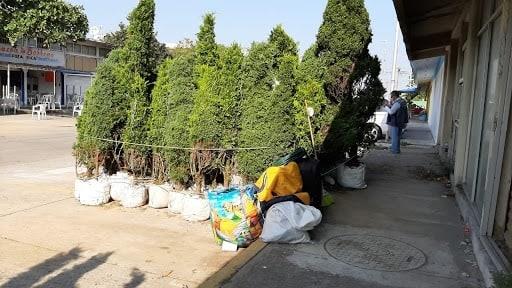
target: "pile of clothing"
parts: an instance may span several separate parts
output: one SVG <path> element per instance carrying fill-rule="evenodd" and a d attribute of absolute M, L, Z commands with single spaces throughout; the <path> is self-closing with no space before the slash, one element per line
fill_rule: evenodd
<path fill-rule="evenodd" d="M 319 209 L 322 201 L 322 192 L 321 177 L 319 173 L 317 160 L 309 158 L 301 158 L 290 162 L 285 165 L 268 168 L 261 176 L 255 184 L 259 189 L 257 196 L 259 201 L 264 222 L 261 238 L 265 242 L 294 243 L 299 243 L 310 242 L 310 237 L 308 232 L 321 222 L 322 215 Z"/>
<path fill-rule="evenodd" d="M 254 185 L 209 191 L 208 196 L 211 212 L 211 218 L 212 228 L 216 241 L 224 247 L 226 243 L 232 244 L 244 248 L 259 237 L 265 242 L 294 243 L 310 242 L 310 237 L 308 232 L 321 222 L 322 215 L 319 209 L 322 204 L 322 186 L 318 160 L 305 157 L 300 153 L 292 157 L 286 157 L 265 171 Z"/>

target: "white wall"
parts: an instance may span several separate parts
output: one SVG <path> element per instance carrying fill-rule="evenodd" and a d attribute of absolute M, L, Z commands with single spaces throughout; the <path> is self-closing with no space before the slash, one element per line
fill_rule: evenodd
<path fill-rule="evenodd" d="M 443 94 L 444 73 L 444 69 L 445 65 L 444 60 L 440 60 L 442 61 L 439 65 L 437 72 L 432 82 L 431 92 L 430 96 L 428 120 L 428 124 L 434 139 L 435 144 L 440 144 L 438 143 L 439 135 L 439 128 L 441 113 L 442 111 L 441 106 Z"/>

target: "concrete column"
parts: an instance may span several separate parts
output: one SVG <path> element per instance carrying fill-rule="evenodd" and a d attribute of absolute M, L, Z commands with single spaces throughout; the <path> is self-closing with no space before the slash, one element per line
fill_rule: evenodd
<path fill-rule="evenodd" d="M 10 64 L 8 64 L 7 67 L 7 94 L 6 92 L 7 99 L 9 97 L 10 93 Z"/>
<path fill-rule="evenodd" d="M 440 154 L 443 160 L 448 160 L 448 147 L 452 135 L 453 121 L 452 108 L 456 91 L 456 83 L 458 82 L 457 75 L 458 45 L 457 40 L 453 40 L 446 56 L 447 61 L 445 68 L 446 73 L 445 75 L 443 97 L 441 109 L 442 109 L 439 130 L 439 134 Z"/>
<path fill-rule="evenodd" d="M 27 86 L 28 78 L 28 69 L 26 68 L 21 69 L 23 70 L 23 93 L 22 100 L 24 105 L 27 105 L 28 103 L 28 84 Z"/>

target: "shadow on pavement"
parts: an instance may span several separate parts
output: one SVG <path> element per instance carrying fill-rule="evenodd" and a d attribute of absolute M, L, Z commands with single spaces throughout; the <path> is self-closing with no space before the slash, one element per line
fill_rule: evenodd
<path fill-rule="evenodd" d="M 30 287 L 37 282 L 42 278 L 47 275 L 55 271 L 73 261 L 79 258 L 82 251 L 80 248 L 74 248 L 69 251 L 65 253 L 60 253 L 32 267 L 27 271 L 20 274 L 11 279 L 1 287 Z"/>
<path fill-rule="evenodd" d="M 81 259 L 82 248 L 73 248 L 67 252 L 58 254 L 30 268 L 26 271 L 12 278 L 8 282 L 1 286 L 6 288 L 10 287 L 14 288 L 21 287 L 39 287 L 43 288 L 58 287 L 76 287 L 77 282 L 87 273 L 106 263 L 107 260 L 114 252 L 101 253 L 93 256 L 82 262 L 67 269 L 65 267 L 72 262 Z M 145 280 L 144 274 L 137 269 L 134 269 L 131 274 L 132 280 L 123 287 L 136 287 Z M 62 268 L 64 269 L 58 274 L 50 278 L 40 285 L 35 286 L 35 284 L 48 275 Z"/>
<path fill-rule="evenodd" d="M 145 281 L 145 274 L 138 269 L 136 268 L 134 268 L 131 273 L 130 276 L 132 277 L 130 282 L 127 283 L 122 287 L 127 288 L 133 288 L 137 287 Z"/>

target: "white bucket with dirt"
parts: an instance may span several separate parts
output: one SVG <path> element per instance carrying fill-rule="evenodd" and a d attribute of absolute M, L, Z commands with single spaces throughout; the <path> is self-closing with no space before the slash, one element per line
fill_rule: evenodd
<path fill-rule="evenodd" d="M 172 188 L 169 184 L 158 185 L 154 184 L 149 184 L 148 187 L 149 201 L 148 205 L 153 208 L 159 209 L 168 207 L 169 199 L 169 194 Z"/>
<path fill-rule="evenodd" d="M 111 198 L 115 201 L 121 201 L 123 197 L 123 196 L 130 187 L 130 186 L 134 184 L 134 178 L 131 176 L 126 172 L 119 172 L 111 176 L 110 175 L 111 191 L 110 189 Z"/>
<path fill-rule="evenodd" d="M 186 195 L 184 200 L 183 207 L 182 215 L 185 220 L 190 221 L 204 221 L 209 219 L 210 215 L 210 209 L 208 200 L 203 197 L 199 195 Z"/>
<path fill-rule="evenodd" d="M 366 168 L 365 164 L 361 163 L 357 166 L 353 167 L 345 165 L 340 165 L 337 169 L 337 180 L 338 184 L 345 188 L 364 189 L 367 187 L 365 180 L 365 172 Z"/>
<path fill-rule="evenodd" d="M 170 191 L 169 193 L 168 208 L 169 212 L 173 213 L 174 214 L 181 214 L 183 211 L 184 202 L 186 194 L 180 192 L 174 191 Z"/>
<path fill-rule="evenodd" d="M 141 184 L 132 184 L 134 185 L 130 185 L 130 186 L 122 196 L 121 201 L 121 205 L 124 207 L 129 208 L 133 208 L 140 207 L 146 204 L 147 204 L 148 199 L 148 195 L 147 188 L 145 185 Z"/>
<path fill-rule="evenodd" d="M 79 200 L 82 205 L 96 206 L 108 203 L 110 200 L 110 185 L 108 179 L 103 177 L 96 179 L 90 179 L 86 180 L 76 179 L 75 184 L 75 197 Z"/>

